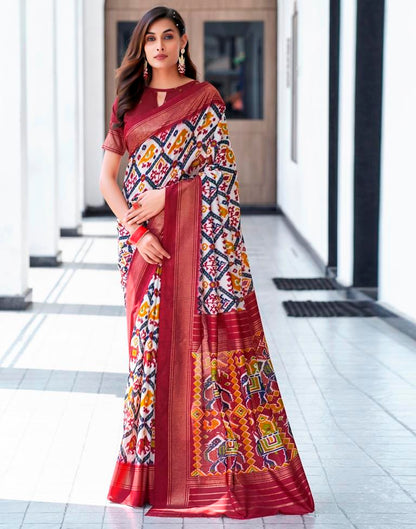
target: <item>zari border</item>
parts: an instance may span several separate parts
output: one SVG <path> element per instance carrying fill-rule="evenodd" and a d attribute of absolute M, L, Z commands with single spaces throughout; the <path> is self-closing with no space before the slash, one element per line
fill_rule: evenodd
<path fill-rule="evenodd" d="M 107 495 L 107 499 L 115 503 L 123 504 L 135 507 L 142 506 L 149 501 L 149 494 L 154 485 L 154 465 L 136 465 L 132 463 L 125 463 L 117 460 L 114 470 L 109 490 Z"/>
<path fill-rule="evenodd" d="M 154 109 L 126 132 L 126 144 L 130 155 L 149 137 L 156 134 L 190 118 L 197 112 L 201 111 L 212 103 L 215 103 L 225 110 L 225 104 L 221 96 L 216 88 L 208 82 L 202 82 L 187 90 L 185 95 L 182 94 L 176 98 L 168 101 L 156 109 Z"/>
<path fill-rule="evenodd" d="M 166 187 L 164 244 L 171 257 L 164 265 L 160 297 L 160 329 L 157 359 L 158 368 L 155 398 L 155 480 L 157 484 L 153 493 L 151 502 L 154 508 L 170 505 L 182 506 L 187 504 L 186 491 L 186 480 L 190 473 L 190 459 L 192 438 L 189 414 L 191 394 L 190 389 L 192 369 L 192 358 L 189 353 L 192 344 L 193 330 L 193 317 L 196 310 L 196 296 L 199 267 L 195 265 L 199 258 L 199 250 L 201 183 L 199 177 Z"/>

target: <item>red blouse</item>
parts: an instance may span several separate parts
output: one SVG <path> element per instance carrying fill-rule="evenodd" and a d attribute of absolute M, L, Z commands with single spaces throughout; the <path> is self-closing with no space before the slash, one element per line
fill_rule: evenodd
<path fill-rule="evenodd" d="M 112 110 L 108 132 L 102 147 L 104 149 L 109 150 L 121 155 L 125 153 L 127 147 L 125 138 L 129 130 L 134 126 L 146 115 L 153 109 L 162 107 L 168 101 L 177 96 L 179 92 L 184 92 L 200 81 L 192 80 L 184 85 L 168 89 L 154 88 L 147 86 L 145 87 L 141 98 L 137 105 L 132 109 L 126 112 L 124 116 L 124 124 L 121 128 L 112 129 L 113 123 L 119 122 L 116 115 L 118 100 L 118 96 L 116 97 L 112 106 Z M 157 91 L 166 92 L 165 99 L 163 105 L 158 105 L 157 96 Z"/>

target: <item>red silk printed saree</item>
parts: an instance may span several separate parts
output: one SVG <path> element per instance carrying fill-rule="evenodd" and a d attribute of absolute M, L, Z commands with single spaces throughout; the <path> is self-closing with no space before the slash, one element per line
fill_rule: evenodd
<path fill-rule="evenodd" d="M 314 511 L 314 502 L 287 417 L 264 335 L 241 227 L 236 163 L 228 134 L 224 100 L 209 82 L 191 81 L 179 88 L 164 90 L 167 94 L 164 104 L 157 107 L 157 89 L 145 88 L 140 104 L 126 115 L 123 129 L 110 130 L 102 147 L 121 154 L 127 149 L 130 155 L 125 174 L 123 193 L 130 208 L 139 194 L 155 188 L 166 187 L 165 209 L 148 222 L 149 229 L 159 236 L 171 258 L 156 266 L 146 263 L 134 246 L 127 244 L 128 232 L 119 224 L 119 267 L 126 308 L 129 348 L 129 373 L 124 402 L 123 435 L 108 495 L 110 501 L 133 506 L 151 505 L 149 516 L 225 516 L 242 519 L 278 514 L 302 514 Z M 115 120 L 116 99 L 111 120 Z"/>

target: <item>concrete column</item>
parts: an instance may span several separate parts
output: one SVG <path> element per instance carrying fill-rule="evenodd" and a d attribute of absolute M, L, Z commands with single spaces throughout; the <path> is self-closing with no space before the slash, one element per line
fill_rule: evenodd
<path fill-rule="evenodd" d="M 67 0 L 63 2 L 56 2 L 56 57 L 57 91 L 58 135 L 57 158 L 58 192 L 59 199 L 58 218 L 61 231 L 61 235 L 75 236 L 80 234 L 81 224 L 81 196 L 80 192 L 82 173 L 82 156 L 80 151 L 82 146 L 79 142 L 80 122 L 79 72 L 82 67 L 79 63 L 79 39 L 79 0 Z"/>
<path fill-rule="evenodd" d="M 25 9 L 24 0 L 16 0 L 3 9 L 0 19 L 0 61 L 3 77 L 0 87 L 0 100 L 2 104 L 2 125 L 0 133 L 0 156 L 2 167 L 2 177 L 0 183 L 0 309 L 24 309 L 31 301 L 31 291 L 28 287 L 28 275 L 29 259 L 27 239 L 27 181 L 26 158 L 26 112 L 25 89 Z"/>
<path fill-rule="evenodd" d="M 104 97 L 105 91 L 104 81 L 105 77 L 104 16 L 104 0 L 84 0 L 83 20 L 84 93 L 84 146 L 85 201 L 84 206 L 97 207 L 104 205 L 104 201 L 100 191 L 98 182 L 103 153 L 101 149 L 106 129 L 105 118 L 105 101 Z"/>
<path fill-rule="evenodd" d="M 29 247 L 31 266 L 55 266 L 60 264 L 61 260 L 58 244 L 59 236 L 58 209 L 57 162 L 57 121 L 55 52 L 56 54 L 55 23 L 55 0 L 26 0 L 27 15 L 26 20 L 27 48 L 27 106 L 28 118 L 27 122 L 28 140 L 29 214 Z"/>
<path fill-rule="evenodd" d="M 353 236 L 354 218 L 354 155 L 355 101 L 355 71 L 356 49 L 356 25 L 357 11 L 356 0 L 342 0 L 340 6 L 340 59 L 339 70 L 340 74 L 339 91 L 338 169 L 338 246 L 337 269 L 337 279 L 343 286 L 350 286 L 353 282 L 354 240 Z"/>

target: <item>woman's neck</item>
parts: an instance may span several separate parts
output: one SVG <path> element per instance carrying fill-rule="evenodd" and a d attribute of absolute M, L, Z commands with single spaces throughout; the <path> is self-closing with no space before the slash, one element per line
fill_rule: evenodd
<path fill-rule="evenodd" d="M 183 83 L 184 79 L 179 74 L 176 67 L 168 70 L 164 69 L 157 69 L 153 68 L 151 81 L 149 85 L 150 87 L 161 88 L 173 88 Z"/>

